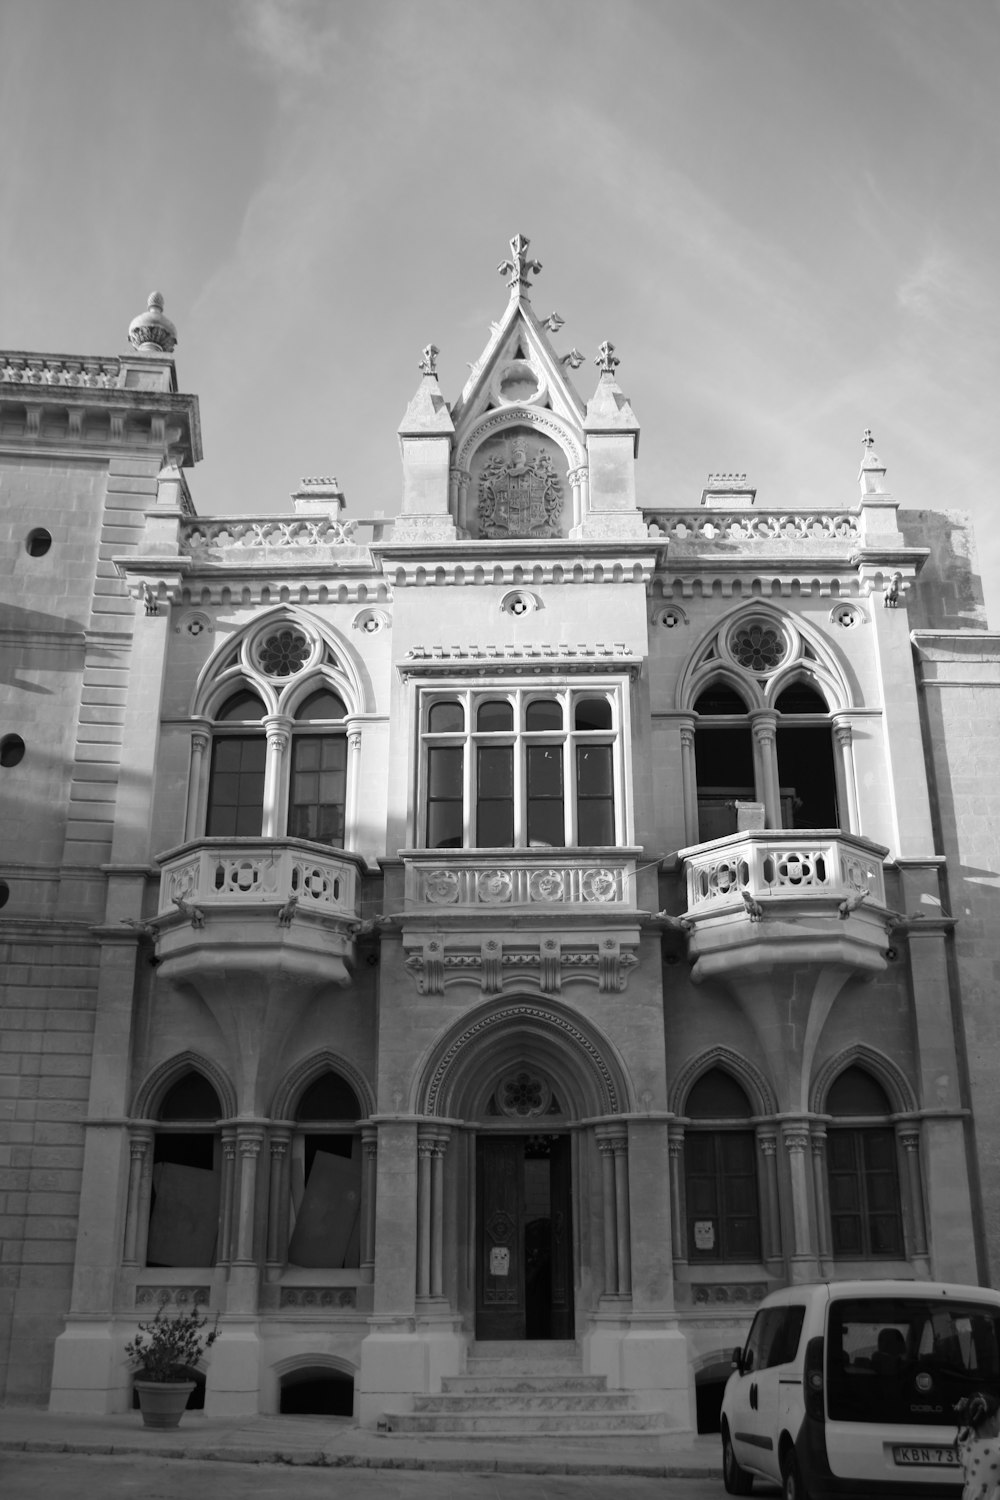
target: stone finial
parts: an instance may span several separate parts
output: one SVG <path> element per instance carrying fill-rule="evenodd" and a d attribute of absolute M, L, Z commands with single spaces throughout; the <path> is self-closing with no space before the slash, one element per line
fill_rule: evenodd
<path fill-rule="evenodd" d="M 584 362 L 585 357 L 575 346 L 570 352 L 560 357 L 560 364 L 564 366 L 568 366 L 575 370 Z"/>
<path fill-rule="evenodd" d="M 886 468 L 874 451 L 874 438 L 870 427 L 866 427 L 862 438 L 863 454 L 859 474 L 859 482 L 862 495 L 884 493 L 884 480 Z"/>
<path fill-rule="evenodd" d="M 614 375 L 616 367 L 621 363 L 615 352 L 615 346 L 605 339 L 599 347 L 599 352 L 594 362 L 599 368 L 602 375 Z"/>
<path fill-rule="evenodd" d="M 177 333 L 174 323 L 163 314 L 164 300 L 162 293 L 155 291 L 148 296 L 146 311 L 132 320 L 128 333 L 129 342 L 137 352 L 156 354 L 172 354 L 177 342 Z"/>
<path fill-rule="evenodd" d="M 553 310 L 543 322 L 543 326 L 550 332 L 556 332 L 565 324 L 565 319 L 557 312 Z"/>
<path fill-rule="evenodd" d="M 510 241 L 511 259 L 501 262 L 498 268 L 499 274 L 509 275 L 508 286 L 511 290 L 512 296 L 520 295 L 520 288 L 527 290 L 532 285 L 528 278 L 528 273 L 537 274 L 541 272 L 542 266 L 540 262 L 527 256 L 530 240 L 518 233 Z"/>
<path fill-rule="evenodd" d="M 422 357 L 419 367 L 425 376 L 437 376 L 437 358 L 440 352 L 439 347 L 429 343 L 422 351 Z"/>

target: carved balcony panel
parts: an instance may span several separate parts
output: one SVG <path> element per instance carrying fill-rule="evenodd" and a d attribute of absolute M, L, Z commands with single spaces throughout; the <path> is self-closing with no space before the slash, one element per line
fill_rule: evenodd
<path fill-rule="evenodd" d="M 594 917 L 601 912 L 632 913 L 636 912 L 636 860 L 632 852 L 597 850 L 564 851 L 549 849 L 484 854 L 468 850 L 407 851 L 402 855 L 405 869 L 405 906 L 407 914 L 502 915 L 504 911 L 533 914 L 545 920 L 557 913 Z"/>
<path fill-rule="evenodd" d="M 159 907 L 155 923 L 156 954 L 162 980 L 190 982 L 196 988 L 218 984 L 223 975 L 241 985 L 252 977 L 273 979 L 280 975 L 305 988 L 348 983 L 358 919 L 359 860 L 354 855 L 299 840 L 205 838 L 162 854 Z"/>
<path fill-rule="evenodd" d="M 883 860 L 887 850 L 871 841 L 829 830 L 769 831 L 740 833 L 680 851 L 687 884 L 686 924 L 695 978 L 724 977 L 736 972 L 803 963 L 832 964 L 848 970 L 878 972 L 884 969 L 894 915 L 886 910 Z"/>

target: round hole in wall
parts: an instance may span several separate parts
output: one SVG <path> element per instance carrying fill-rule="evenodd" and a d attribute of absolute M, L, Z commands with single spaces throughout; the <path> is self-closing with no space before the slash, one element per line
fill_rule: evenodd
<path fill-rule="evenodd" d="M 36 528 L 29 533 L 26 542 L 26 549 L 30 557 L 38 558 L 47 554 L 52 544 L 51 534 L 44 528 Z"/>
<path fill-rule="evenodd" d="M 11 768 L 19 764 L 25 754 L 25 745 L 23 739 L 18 734 L 9 734 L 0 739 L 0 767 Z"/>
<path fill-rule="evenodd" d="M 6 905 L 10 896 L 10 889 L 7 882 L 0 880 L 0 908 Z"/>

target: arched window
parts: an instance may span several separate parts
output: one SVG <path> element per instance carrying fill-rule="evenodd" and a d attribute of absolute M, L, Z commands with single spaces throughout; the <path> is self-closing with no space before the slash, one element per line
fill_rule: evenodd
<path fill-rule="evenodd" d="M 803 681 L 795 681 L 783 690 L 774 701 L 778 716 L 775 739 L 783 828 L 840 828 L 839 816 L 831 723 L 826 701 L 814 687 Z"/>
<path fill-rule="evenodd" d="M 904 1251 L 895 1133 L 889 1118 L 891 1107 L 882 1085 L 868 1072 L 859 1066 L 849 1066 L 837 1078 L 827 1094 L 826 1111 L 835 1118 L 827 1133 L 827 1167 L 833 1252 L 835 1257 L 853 1259 L 902 1258 Z"/>
<path fill-rule="evenodd" d="M 694 703 L 698 721 L 695 739 L 695 754 L 698 797 L 699 839 L 703 843 L 738 831 L 736 803 L 757 801 L 752 737 L 746 701 L 723 680 L 709 684 Z"/>
<path fill-rule="evenodd" d="M 339 848 L 344 847 L 347 768 L 346 707 L 339 695 L 324 685 L 301 700 L 291 716 L 290 735 L 282 731 L 269 735 L 265 733 L 263 700 L 249 688 L 241 687 L 222 703 L 215 715 L 206 822 L 208 836 L 230 837 L 291 836 Z M 273 807 L 266 806 L 267 766 L 269 753 L 277 758 Z"/>
<path fill-rule="evenodd" d="M 219 1218 L 221 1171 L 220 1104 L 215 1088 L 198 1071 L 190 1070 L 174 1083 L 161 1102 L 153 1145 L 152 1184 L 146 1258 L 148 1266 L 177 1267 L 209 1267 L 216 1263 Z"/>
<path fill-rule="evenodd" d="M 621 821 L 621 709 L 618 688 L 532 690 L 515 687 L 425 694 L 421 705 L 426 846 L 430 848 L 559 848 L 569 846 L 612 846 L 619 840 Z"/>
<path fill-rule="evenodd" d="M 688 1257 L 692 1263 L 756 1261 L 760 1259 L 760 1229 L 755 1134 L 749 1124 L 753 1111 L 744 1090 L 726 1070 L 714 1067 L 699 1078 L 688 1094 L 686 1112 L 692 1122 L 685 1132 L 684 1147 Z"/>
<path fill-rule="evenodd" d="M 332 1268 L 359 1266 L 362 1192 L 362 1142 L 357 1123 L 362 1113 L 354 1088 L 340 1075 L 328 1069 L 310 1084 L 299 1101 L 290 1153 L 290 1230 L 287 1261 L 294 1266 Z"/>

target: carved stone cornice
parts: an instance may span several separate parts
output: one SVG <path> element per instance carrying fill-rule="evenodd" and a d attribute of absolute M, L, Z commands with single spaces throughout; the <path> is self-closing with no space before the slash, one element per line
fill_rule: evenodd
<path fill-rule="evenodd" d="M 660 548 L 646 538 L 628 539 L 581 538 L 529 541 L 522 539 L 426 544 L 401 544 L 395 531 L 390 542 L 372 547 L 386 578 L 396 587 L 504 585 L 530 587 L 551 583 L 566 584 L 635 583 L 649 585 Z"/>
<path fill-rule="evenodd" d="M 534 677 L 545 671 L 555 671 L 561 676 L 587 674 L 603 671 L 627 671 L 632 680 L 639 675 L 643 659 L 631 653 L 624 643 L 598 642 L 594 644 L 542 643 L 535 645 L 496 644 L 443 647 L 413 648 L 404 659 L 396 663 L 396 669 L 403 679 L 446 673 L 450 676 L 469 675 L 479 677 L 487 673 L 501 673 L 505 676 L 530 675 Z"/>

